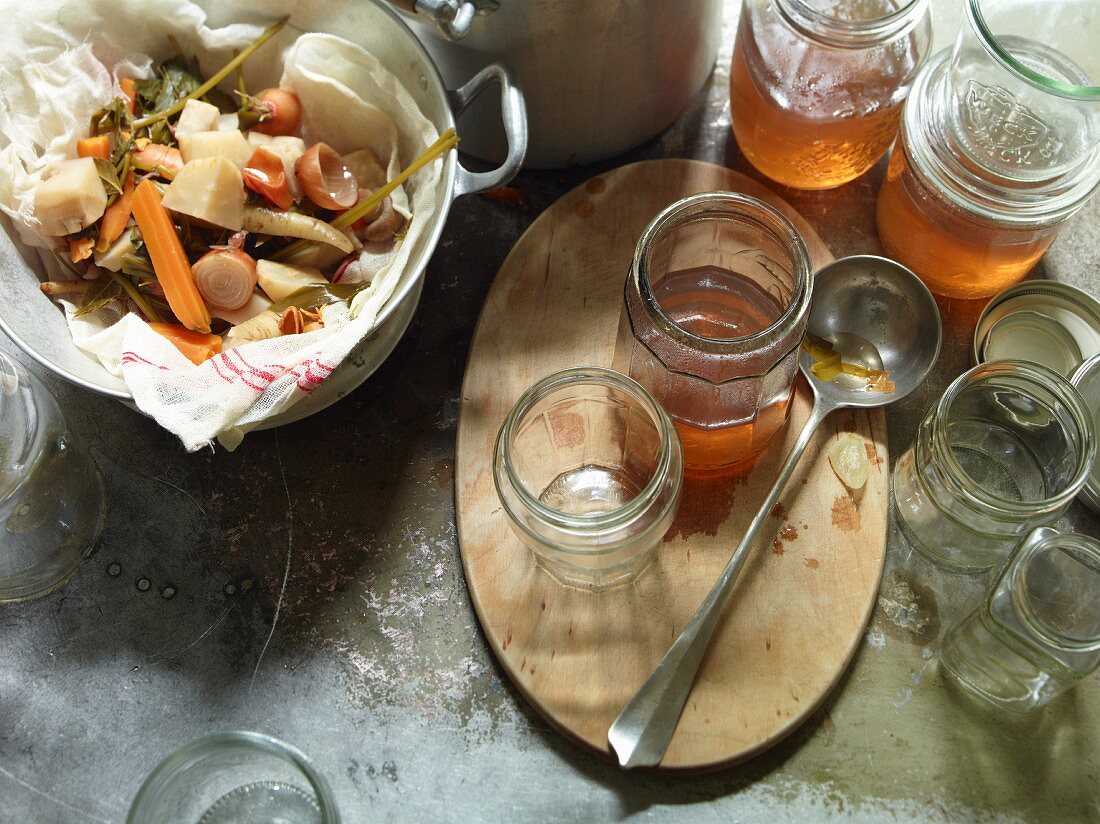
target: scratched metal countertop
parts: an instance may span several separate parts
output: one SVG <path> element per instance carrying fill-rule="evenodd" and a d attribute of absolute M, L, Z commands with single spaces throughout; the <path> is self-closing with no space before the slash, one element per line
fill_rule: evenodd
<path fill-rule="evenodd" d="M 144 776 L 167 754 L 199 735 L 231 729 L 257 729 L 294 743 L 309 754 L 334 787 L 345 820 L 554 821 L 636 819 L 766 822 L 774 820 L 1097 821 L 1100 812 L 1100 683 L 1095 676 L 1039 713 L 1020 718 L 976 711 L 937 676 L 934 649 L 943 632 L 978 601 L 989 577 L 946 575 L 913 554 L 892 525 L 880 599 L 856 662 L 823 707 L 790 738 L 745 765 L 697 778 L 628 774 L 582 750 L 548 727 L 509 683 L 486 646 L 466 592 L 455 536 L 453 464 L 460 382 L 480 306 L 505 255 L 529 223 L 558 196 L 597 173 L 636 159 L 686 156 L 724 164 L 759 178 L 741 157 L 729 131 L 727 86 L 737 2 L 727 8 L 723 51 L 709 83 L 670 131 L 615 161 L 566 172 L 524 173 L 514 183 L 522 204 L 471 197 L 457 203 L 430 267 L 419 311 L 395 352 L 367 382 L 332 408 L 276 431 L 251 433 L 239 449 L 186 455 L 170 434 L 116 402 L 87 393 L 47 375 L 4 339 L 0 346 L 43 376 L 98 462 L 110 491 L 106 529 L 96 550 L 64 590 L 32 603 L 0 607 L 0 821 L 121 822 Z M 865 177 L 835 191 L 811 194 L 779 189 L 839 255 L 882 252 L 874 230 L 873 201 L 885 169 L 881 163 Z M 981 302 L 942 301 L 946 345 L 926 386 L 887 412 L 891 461 L 909 442 L 919 417 L 969 361 L 970 336 Z M 1034 273 L 1099 291 L 1100 200 L 1095 200 L 1067 226 Z M 1058 525 L 1096 535 L 1100 521 L 1077 504 Z M 959 15 L 953 4 L 937 0 L 939 43 L 950 42 Z M 265 655 L 259 656 L 271 627 L 289 548 L 291 563 L 285 601 Z"/>

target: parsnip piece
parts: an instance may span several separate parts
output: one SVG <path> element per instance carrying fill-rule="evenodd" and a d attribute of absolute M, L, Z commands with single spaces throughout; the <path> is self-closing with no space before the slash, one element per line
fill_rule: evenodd
<path fill-rule="evenodd" d="M 40 183 L 35 194 L 35 215 L 40 222 L 44 233 L 51 236 L 62 236 L 78 231 L 92 224 L 102 216 L 107 206 L 107 195 L 103 184 L 99 177 L 94 158 L 87 157 L 59 162 L 51 174 Z"/>
<path fill-rule="evenodd" d="M 268 339 L 281 336 L 280 321 L 281 316 L 269 310 L 266 310 L 242 323 L 231 328 L 223 338 L 223 350 L 234 348 L 248 342 Z"/>
<path fill-rule="evenodd" d="M 162 201 L 165 208 L 235 231 L 242 229 L 244 218 L 245 193 L 241 173 L 231 161 L 223 157 L 217 156 L 187 162 L 178 173 L 167 190 Z"/>
<path fill-rule="evenodd" d="M 838 477 L 849 490 L 857 490 L 863 488 L 867 481 L 869 469 L 869 459 L 863 439 L 853 433 L 844 433 L 829 449 L 828 455 L 831 466 Z"/>
<path fill-rule="evenodd" d="M 175 128 L 175 134 L 178 140 L 184 136 L 196 133 L 214 130 L 220 114 L 219 109 L 215 106 L 200 100 L 187 100 Z"/>
<path fill-rule="evenodd" d="M 265 148 L 275 139 L 271 136 L 254 130 L 249 130 L 245 136 L 251 148 L 254 150 L 258 148 Z"/>
<path fill-rule="evenodd" d="M 328 281 L 319 270 L 305 266 L 293 265 L 261 259 L 257 261 L 257 278 L 260 288 L 274 302 L 282 301 L 298 290 L 312 285 L 327 285 Z"/>
<path fill-rule="evenodd" d="M 229 160 L 239 169 L 245 166 L 253 151 L 244 135 L 238 130 L 232 131 L 204 131 L 182 136 L 179 140 L 180 151 L 186 164 L 192 160 L 214 157 L 223 157 Z"/>
<path fill-rule="evenodd" d="M 126 230 L 104 253 L 96 252 L 95 257 L 95 263 L 98 267 L 112 271 L 121 271 L 122 265 L 122 256 L 129 254 L 133 254 L 135 249 L 131 239 L 132 231 Z"/>
<path fill-rule="evenodd" d="M 239 131 L 239 115 L 235 112 L 219 115 L 213 128 L 216 131 L 224 132 Z"/>
<path fill-rule="evenodd" d="M 241 308 L 234 310 L 211 308 L 211 316 L 228 321 L 235 326 L 240 325 L 262 313 L 272 305 L 270 301 L 259 293 L 254 293 L 248 302 Z"/>
<path fill-rule="evenodd" d="M 271 141 L 262 147 L 281 159 L 283 164 L 289 191 L 294 200 L 301 200 L 303 193 L 296 172 L 296 163 L 305 153 L 307 148 L 305 142 L 300 138 L 289 136 L 279 136 L 269 140 Z"/>
<path fill-rule="evenodd" d="M 332 245 L 338 248 L 345 254 L 351 253 L 355 247 L 347 234 L 316 218 L 300 213 L 270 209 L 263 207 L 247 207 L 244 212 L 244 227 L 247 231 L 282 237 L 294 237 Z"/>

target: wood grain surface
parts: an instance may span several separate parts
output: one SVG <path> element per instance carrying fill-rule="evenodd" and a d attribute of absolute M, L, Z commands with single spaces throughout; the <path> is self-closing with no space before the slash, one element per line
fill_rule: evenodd
<path fill-rule="evenodd" d="M 456 508 L 460 549 L 470 595 L 490 645 L 519 690 L 553 726 L 588 748 L 607 755 L 607 727 L 665 653 L 715 581 L 771 483 L 810 409 L 809 390 L 800 384 L 788 428 L 748 473 L 686 477 L 681 509 L 653 564 L 633 584 L 600 593 L 564 587 L 542 569 L 510 529 L 492 483 L 492 445 L 508 410 L 525 389 L 552 371 L 583 364 L 611 366 L 624 282 L 636 240 L 650 219 L 663 207 L 686 194 L 712 190 L 740 191 L 766 200 L 790 216 L 803 233 L 817 268 L 832 259 L 826 246 L 798 214 L 759 183 L 729 169 L 696 161 L 667 159 L 631 164 L 595 178 L 562 197 L 534 222 L 505 260 L 489 293 L 472 344 L 463 387 L 456 456 Z M 839 410 L 827 419 L 802 460 L 744 570 L 703 664 L 661 769 L 707 770 L 746 759 L 782 739 L 811 714 L 839 679 L 857 649 L 877 594 L 885 553 L 888 464 L 883 411 Z M 853 499 L 832 473 L 824 449 L 845 430 L 862 436 L 872 463 L 868 485 Z"/>

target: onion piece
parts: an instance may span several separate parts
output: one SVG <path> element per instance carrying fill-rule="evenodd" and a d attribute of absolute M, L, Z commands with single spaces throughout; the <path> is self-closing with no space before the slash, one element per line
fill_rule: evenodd
<path fill-rule="evenodd" d="M 229 310 L 239 309 L 248 303 L 253 296 L 257 282 L 256 261 L 241 250 L 229 248 L 212 250 L 197 261 L 192 267 L 192 274 L 203 300 L 213 308 Z"/>
<path fill-rule="evenodd" d="M 405 218 L 393 206 L 391 198 L 387 197 L 381 205 L 381 212 L 375 217 L 361 234 L 363 240 L 371 242 L 387 242 L 392 240 L 405 223 Z"/>
<path fill-rule="evenodd" d="M 332 210 L 346 210 L 358 202 L 359 185 L 356 178 L 339 154 L 327 144 L 321 142 L 310 147 L 296 163 L 296 175 L 307 198 L 321 208 Z"/>
<path fill-rule="evenodd" d="M 285 88 L 269 88 L 258 93 L 255 97 L 258 109 L 263 113 L 264 117 L 253 129 L 272 136 L 291 135 L 298 130 L 302 117 L 302 108 L 299 99 L 295 93 Z"/>

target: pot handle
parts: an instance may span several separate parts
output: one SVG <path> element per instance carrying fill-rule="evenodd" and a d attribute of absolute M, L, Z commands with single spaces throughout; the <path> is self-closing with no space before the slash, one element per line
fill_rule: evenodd
<path fill-rule="evenodd" d="M 453 115 L 456 119 L 475 97 L 485 90 L 492 81 L 500 81 L 502 117 L 508 145 L 508 153 L 502 164 L 496 169 L 486 172 L 471 172 L 459 162 L 457 166 L 453 197 L 482 192 L 504 185 L 514 177 L 524 162 L 528 144 L 528 129 L 525 100 L 511 69 L 502 63 L 494 63 L 487 66 L 461 87 L 447 92 Z"/>

